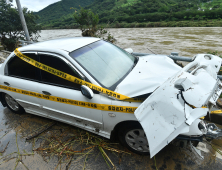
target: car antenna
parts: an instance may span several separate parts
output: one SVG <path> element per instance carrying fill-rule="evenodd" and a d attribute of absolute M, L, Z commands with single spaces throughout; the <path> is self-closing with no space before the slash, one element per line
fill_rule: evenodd
<path fill-rule="evenodd" d="M 154 54 L 157 54 L 155 53 L 148 48 L 146 48 Z"/>

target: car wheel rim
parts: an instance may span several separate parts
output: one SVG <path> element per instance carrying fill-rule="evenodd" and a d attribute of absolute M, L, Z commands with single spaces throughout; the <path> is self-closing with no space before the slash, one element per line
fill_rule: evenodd
<path fill-rule="evenodd" d="M 126 134 L 125 139 L 127 144 L 133 149 L 140 152 L 149 152 L 149 148 L 147 139 L 145 134 L 143 130 L 141 129 L 136 129 L 132 130 L 127 133 Z"/>
<path fill-rule="evenodd" d="M 7 94 L 5 96 L 5 100 L 8 105 L 12 110 L 17 111 L 19 110 L 19 105 L 12 97 Z"/>

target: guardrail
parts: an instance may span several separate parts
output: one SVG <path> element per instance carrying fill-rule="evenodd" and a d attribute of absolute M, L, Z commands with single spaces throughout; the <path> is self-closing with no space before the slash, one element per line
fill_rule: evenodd
<path fill-rule="evenodd" d="M 180 61 L 191 62 L 193 61 L 192 58 L 188 57 L 179 56 L 178 53 L 174 52 L 172 52 L 171 55 L 167 56 L 170 58 L 176 61 Z M 132 54 L 136 56 L 143 56 L 152 55 L 149 53 L 141 53 L 133 52 Z M 222 75 L 218 75 L 217 77 L 221 80 L 222 80 Z"/>
<path fill-rule="evenodd" d="M 174 60 L 179 61 L 192 62 L 192 58 L 180 56 L 178 56 L 178 53 L 174 53 L 176 52 L 172 53 L 170 54 L 172 55 L 167 56 Z M 146 53 L 141 53 L 133 52 L 132 54 L 136 56 L 143 56 L 150 55 L 152 54 Z"/>

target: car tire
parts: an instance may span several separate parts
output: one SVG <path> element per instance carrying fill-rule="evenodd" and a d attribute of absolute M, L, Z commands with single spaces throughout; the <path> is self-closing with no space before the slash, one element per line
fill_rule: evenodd
<path fill-rule="evenodd" d="M 136 123 L 131 123 L 119 129 L 118 133 L 118 137 L 121 144 L 123 145 L 131 151 L 138 154 L 143 155 L 148 155 L 149 153 L 149 148 L 147 139 L 145 133 L 143 129 L 139 123 L 135 122 Z"/>
<path fill-rule="evenodd" d="M 9 95 L 5 93 L 3 95 L 3 99 L 7 107 L 13 112 L 17 114 L 20 114 L 25 112 L 22 106 L 20 105 L 19 104 L 16 100 Z"/>

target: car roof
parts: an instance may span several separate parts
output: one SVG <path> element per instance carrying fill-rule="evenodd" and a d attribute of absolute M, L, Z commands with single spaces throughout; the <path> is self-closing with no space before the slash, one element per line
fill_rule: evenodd
<path fill-rule="evenodd" d="M 82 47 L 92 43 L 100 40 L 99 38 L 89 37 L 74 37 L 70 38 L 63 38 L 51 40 L 46 41 L 42 42 L 40 42 L 25 46 L 20 48 L 22 50 L 20 51 L 24 51 L 35 50 L 37 48 L 50 49 L 65 50 L 63 51 L 71 52 Z"/>

